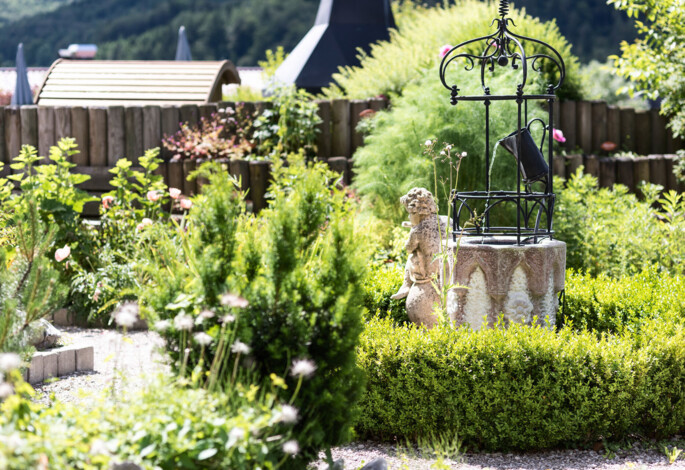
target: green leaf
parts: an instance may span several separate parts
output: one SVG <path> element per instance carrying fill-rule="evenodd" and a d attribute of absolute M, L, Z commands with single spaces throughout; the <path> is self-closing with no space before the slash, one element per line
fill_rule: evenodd
<path fill-rule="evenodd" d="M 215 448 L 210 448 L 204 450 L 200 452 L 197 458 L 200 461 L 209 459 L 210 458 L 217 454 L 218 450 Z"/>

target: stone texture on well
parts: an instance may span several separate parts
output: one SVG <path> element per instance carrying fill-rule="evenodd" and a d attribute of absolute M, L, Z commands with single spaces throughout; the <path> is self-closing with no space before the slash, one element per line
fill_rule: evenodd
<path fill-rule="evenodd" d="M 551 324 L 555 324 L 558 307 L 558 295 L 565 287 L 566 243 L 555 240 L 545 240 L 537 244 L 525 245 L 509 244 L 495 238 L 488 244 L 481 243 L 481 239 L 462 238 L 458 249 L 454 283 L 463 286 L 449 290 L 447 301 L 447 312 L 456 324 L 468 324 L 475 330 L 494 324 L 501 312 L 507 322 L 531 324 L 536 316 L 538 324 L 545 325 L 547 316 Z M 456 251 L 456 245 L 452 243 L 452 249 Z"/>

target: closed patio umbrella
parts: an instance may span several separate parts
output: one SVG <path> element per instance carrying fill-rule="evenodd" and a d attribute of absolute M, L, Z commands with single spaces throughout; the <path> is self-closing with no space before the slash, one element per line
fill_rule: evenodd
<path fill-rule="evenodd" d="M 179 29 L 177 47 L 175 61 L 192 61 L 192 57 L 189 44 L 185 32 L 185 27 L 181 26 Z"/>
<path fill-rule="evenodd" d="M 16 62 L 16 83 L 14 93 L 11 99 L 11 105 L 28 105 L 33 104 L 33 97 L 27 74 L 27 70 L 23 50 L 23 44 L 21 43 L 17 47 Z"/>

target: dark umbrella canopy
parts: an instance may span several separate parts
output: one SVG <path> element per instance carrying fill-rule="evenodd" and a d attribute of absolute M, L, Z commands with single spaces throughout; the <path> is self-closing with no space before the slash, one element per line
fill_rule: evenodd
<path fill-rule="evenodd" d="M 316 93 L 330 83 L 333 75 L 340 66 L 349 66 L 358 65 L 358 47 L 368 53 L 371 43 L 389 39 L 389 28 L 396 27 L 390 7 L 390 0 L 321 0 L 314 26 L 300 42 L 276 72 L 276 80 L 281 83 L 292 84 Z"/>
<path fill-rule="evenodd" d="M 11 100 L 11 105 L 28 105 L 33 104 L 33 97 L 27 74 L 27 70 L 23 50 L 23 44 L 21 43 L 17 47 L 16 62 L 16 81 L 15 90 Z"/>
<path fill-rule="evenodd" d="M 186 35 L 184 26 L 179 27 L 177 47 L 175 59 L 177 61 L 192 61 L 192 57 L 190 47 Z"/>

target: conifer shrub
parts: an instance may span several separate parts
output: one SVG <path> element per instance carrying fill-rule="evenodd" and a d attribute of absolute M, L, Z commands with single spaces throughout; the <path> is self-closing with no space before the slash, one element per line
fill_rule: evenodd
<path fill-rule="evenodd" d="M 585 445 L 601 440 L 617 440 L 636 434 L 651 437 L 662 437 L 682 432 L 685 427 L 685 331 L 681 325 L 654 325 L 641 333 L 616 336 L 579 332 L 564 328 L 558 333 L 544 328 L 515 325 L 473 332 L 469 329 L 440 326 L 428 331 L 414 326 L 399 326 L 387 319 L 372 319 L 362 335 L 358 362 L 366 372 L 367 388 L 359 407 L 361 414 L 355 427 L 360 437 L 386 440 L 423 438 L 433 435 L 456 435 L 470 449 L 499 450 L 534 450 L 569 445 Z"/>
<path fill-rule="evenodd" d="M 287 400 L 297 391 L 293 404 L 301 411 L 293 433 L 301 446 L 298 455 L 285 461 L 285 468 L 302 468 L 322 450 L 348 440 L 357 401 L 361 393 L 362 375 L 355 362 L 355 349 L 361 329 L 363 306 L 362 282 L 365 275 L 366 252 L 361 245 L 362 235 L 355 231 L 354 213 L 343 192 L 331 187 L 335 176 L 322 164 L 306 165 L 299 158 L 286 167 L 275 167 L 271 206 L 257 216 L 242 214 L 242 196 L 236 189 L 235 183 L 225 171 L 210 171 L 202 195 L 196 198 L 185 225 L 175 231 L 156 234 L 149 239 L 153 255 L 148 272 L 149 287 L 142 298 L 153 317 L 173 322 L 163 333 L 176 370 L 199 368 L 219 376 L 219 386 L 230 388 L 235 378 L 249 376 L 258 384 L 283 377 L 280 399 Z M 307 378 L 298 378 L 293 363 L 300 360 L 311 361 L 317 370 Z M 208 334 L 213 342 L 205 347 L 189 339 L 201 332 Z M 226 354 L 225 359 L 215 361 L 218 354 Z M 191 322 L 182 326 L 180 318 Z"/>
<path fill-rule="evenodd" d="M 436 66 L 440 61 L 440 48 L 446 44 L 454 46 L 465 41 L 494 33 L 496 29 L 490 24 L 497 15 L 496 3 L 467 0 L 443 6 L 428 8 L 410 3 L 397 17 L 398 29 L 390 31 L 390 40 L 372 44 L 369 54 L 362 54 L 360 66 L 342 68 L 333 77 L 336 82 L 326 93 L 331 96 L 343 95 L 353 99 L 363 99 L 381 94 L 395 98 L 404 94 L 409 85 L 424 81 L 425 77 L 439 82 Z M 562 36 L 555 22 L 543 22 L 526 14 L 525 9 L 511 8 L 509 16 L 514 20 L 516 27 L 510 26 L 513 33 L 546 41 L 559 52 L 566 64 L 567 76 L 564 86 L 558 92 L 560 99 L 579 99 L 581 86 L 578 59 L 571 53 L 571 44 Z M 543 51 L 536 44 L 528 44 L 525 51 L 529 55 Z M 545 67 L 543 84 L 552 81 L 551 68 Z M 473 75 L 480 75 L 474 70 Z"/>

